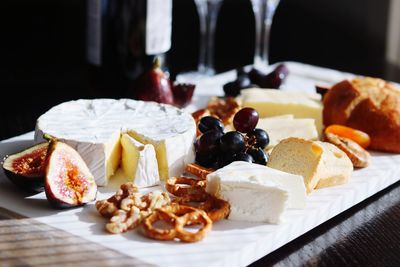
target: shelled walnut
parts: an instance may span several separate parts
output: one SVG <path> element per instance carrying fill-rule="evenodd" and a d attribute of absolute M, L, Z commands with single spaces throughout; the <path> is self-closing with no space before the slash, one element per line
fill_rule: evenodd
<path fill-rule="evenodd" d="M 132 183 L 124 183 L 120 188 L 113 196 L 105 200 L 96 201 L 96 208 L 101 215 L 106 218 L 110 218 L 110 222 L 106 224 L 106 230 L 111 233 L 120 233 L 125 232 L 130 229 L 133 229 L 140 224 L 142 220 L 148 216 L 155 209 L 160 208 L 170 203 L 170 198 L 166 192 L 157 191 L 151 192 L 143 196 L 138 192 L 138 188 Z"/>

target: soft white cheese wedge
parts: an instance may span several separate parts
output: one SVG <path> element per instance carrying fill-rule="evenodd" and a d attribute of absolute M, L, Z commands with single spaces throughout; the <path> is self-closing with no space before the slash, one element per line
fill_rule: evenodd
<path fill-rule="evenodd" d="M 251 107 L 257 110 L 261 118 L 262 117 L 268 117 L 286 114 L 293 114 L 295 118 L 310 118 L 314 119 L 319 134 L 321 134 L 323 129 L 322 118 L 322 109 L 321 96 L 317 94 L 313 94 L 278 90 L 274 89 L 267 89 L 251 88 L 242 90 L 238 100 L 246 107 Z"/>
<path fill-rule="evenodd" d="M 123 134 L 121 138 L 122 152 L 121 166 L 128 181 L 134 182 L 138 187 L 144 187 L 151 186 L 159 184 L 160 180 L 158 169 L 158 165 L 156 157 L 156 153 L 154 147 L 150 144 L 145 145 L 137 141 L 131 137 L 127 134 Z"/>
<path fill-rule="evenodd" d="M 230 164 L 208 175 L 206 191 L 211 194 L 223 199 L 229 202 L 231 206 L 231 211 L 228 219 L 234 220 L 260 222 L 276 223 L 280 222 L 281 216 L 286 207 L 291 208 L 305 208 L 306 191 L 302 176 L 290 174 L 272 169 L 266 166 L 239 161 Z"/>
<path fill-rule="evenodd" d="M 150 102 L 138 101 L 127 99 L 116 100 L 112 99 L 96 99 L 92 100 L 81 100 L 65 102 L 52 108 L 37 120 L 35 132 L 35 142 L 41 142 L 44 133 L 55 137 L 75 148 L 85 161 L 95 177 L 97 184 L 101 186 L 107 185 L 108 180 L 116 171 L 120 163 L 121 155 L 120 135 L 126 133 L 144 144 L 151 144 L 155 147 L 159 173 L 162 180 L 171 176 L 180 175 L 183 171 L 186 164 L 194 161 L 194 153 L 193 144 L 196 134 L 196 125 L 190 114 L 172 106 Z"/>
<path fill-rule="evenodd" d="M 318 133 L 315 124 L 315 120 L 306 118 L 305 119 L 285 118 L 270 117 L 272 118 L 260 118 L 256 127 L 264 130 L 268 133 L 270 141 L 267 149 L 271 148 L 278 144 L 280 141 L 289 137 L 297 137 L 306 139 L 311 140 L 318 140 Z"/>

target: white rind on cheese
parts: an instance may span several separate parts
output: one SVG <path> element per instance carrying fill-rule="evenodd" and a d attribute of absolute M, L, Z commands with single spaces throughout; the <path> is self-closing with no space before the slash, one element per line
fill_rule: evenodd
<path fill-rule="evenodd" d="M 285 207 L 292 208 L 304 208 L 305 204 L 306 192 L 302 176 L 285 173 L 262 165 L 239 161 L 230 164 L 208 175 L 206 191 L 211 194 L 226 200 L 231 204 L 231 212 L 228 219 L 250 221 L 277 223 Z"/>
<path fill-rule="evenodd" d="M 297 137 L 306 139 L 311 140 L 318 140 L 318 134 L 314 119 L 305 118 L 303 119 L 296 119 L 292 117 L 288 117 L 282 116 L 267 118 L 260 118 L 256 127 L 264 130 L 268 133 L 270 141 L 267 149 L 271 148 L 278 144 L 280 141 L 289 137 Z"/>
<path fill-rule="evenodd" d="M 160 183 L 160 179 L 158 169 L 158 165 L 156 157 L 156 153 L 153 145 L 149 144 L 145 145 L 137 141 L 131 137 L 127 134 L 123 134 L 121 138 L 122 151 L 121 168 L 123 169 L 125 176 L 127 180 L 135 183 L 139 187 L 145 187 L 152 186 L 156 185 Z"/>
<path fill-rule="evenodd" d="M 138 101 L 127 99 L 116 100 L 112 99 L 96 99 L 92 100 L 81 100 L 65 102 L 52 108 L 37 120 L 35 132 L 35 142 L 42 141 L 44 132 L 65 142 L 75 148 L 85 161 L 95 177 L 98 185 L 106 185 L 109 178 L 116 170 L 120 161 L 121 147 L 119 139 L 121 134 L 128 133 L 134 138 L 139 137 L 138 141 L 144 144 L 152 144 L 155 148 L 159 165 L 159 171 L 161 180 L 183 172 L 185 164 L 193 161 L 194 157 L 193 143 L 196 135 L 196 125 L 191 115 L 177 108 L 167 105 L 150 102 Z"/>
<path fill-rule="evenodd" d="M 293 114 L 295 118 L 310 118 L 314 119 L 319 134 L 321 134 L 323 129 L 322 118 L 322 107 L 321 96 L 317 94 L 313 94 L 278 90 L 274 89 L 269 89 L 251 88 L 242 90 L 238 99 L 244 107 L 251 107 L 257 110 L 261 118 L 262 117 L 268 117 L 289 114 Z"/>

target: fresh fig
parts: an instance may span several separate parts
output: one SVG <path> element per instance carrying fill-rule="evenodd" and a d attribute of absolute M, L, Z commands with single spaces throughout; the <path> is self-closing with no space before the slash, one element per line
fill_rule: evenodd
<path fill-rule="evenodd" d="M 11 155 L 7 156 L 4 160 L 3 165 L 3 169 L 7 177 L 15 184 L 22 189 L 26 191 L 33 192 L 40 192 L 44 190 L 44 165 L 47 152 L 48 148 L 48 143 L 44 142 L 36 145 L 18 153 Z"/>
<path fill-rule="evenodd" d="M 184 83 L 176 83 L 178 84 L 174 84 L 172 88 L 174 101 L 175 106 L 182 108 L 183 107 L 187 106 L 191 101 L 193 96 L 194 90 L 196 86 L 194 84 Z"/>
<path fill-rule="evenodd" d="M 46 196 L 51 205 L 57 208 L 69 208 L 83 205 L 96 199 L 97 191 L 97 186 L 93 176 L 86 164 L 76 150 L 66 144 L 56 140 L 52 140 L 50 143 L 46 160 L 45 177 L 45 190 Z"/>
<path fill-rule="evenodd" d="M 172 90 L 171 85 L 169 79 L 165 73 L 160 69 L 160 59 L 158 58 L 154 61 L 152 69 L 143 73 L 139 76 L 135 82 L 134 87 L 134 98 L 138 100 L 149 101 L 154 101 L 159 103 L 172 104 L 174 103 Z"/>

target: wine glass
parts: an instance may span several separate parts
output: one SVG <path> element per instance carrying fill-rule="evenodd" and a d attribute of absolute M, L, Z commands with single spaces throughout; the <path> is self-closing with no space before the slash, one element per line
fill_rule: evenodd
<path fill-rule="evenodd" d="M 255 19 L 255 39 L 254 64 L 255 67 L 261 69 L 266 69 L 269 64 L 268 59 L 270 32 L 271 27 L 274 14 L 280 0 L 251 0 L 252 7 Z"/>
<path fill-rule="evenodd" d="M 200 35 L 199 42 L 199 56 L 197 70 L 193 72 L 184 73 L 178 75 L 177 80 L 181 82 L 192 82 L 199 79 L 211 76 L 215 74 L 214 63 L 215 34 L 216 25 L 219 11 L 222 4 L 223 0 L 194 0 L 197 10 L 199 18 Z"/>

